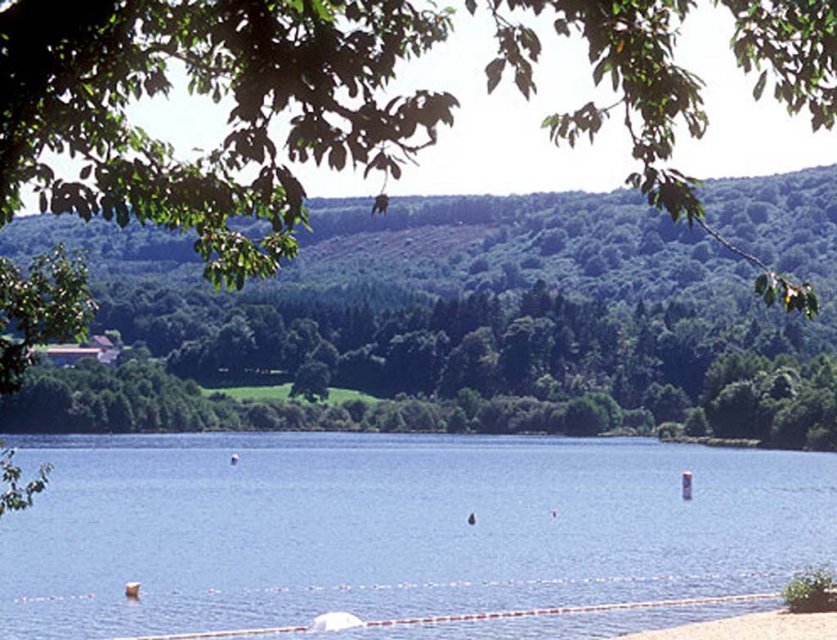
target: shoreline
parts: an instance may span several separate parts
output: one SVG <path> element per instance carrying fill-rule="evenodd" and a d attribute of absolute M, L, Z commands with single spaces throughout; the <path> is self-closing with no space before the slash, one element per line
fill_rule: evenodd
<path fill-rule="evenodd" d="M 837 640 L 837 612 L 802 614 L 791 614 L 785 609 L 751 614 L 655 630 L 651 630 L 617 636 L 611 640 L 812 640 Z"/>

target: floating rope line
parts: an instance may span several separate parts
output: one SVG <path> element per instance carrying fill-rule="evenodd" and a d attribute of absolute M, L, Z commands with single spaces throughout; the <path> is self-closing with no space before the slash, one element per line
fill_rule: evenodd
<path fill-rule="evenodd" d="M 771 572 L 745 572 L 726 574 L 717 573 L 681 575 L 669 574 L 650 576 L 615 576 L 572 578 L 566 577 L 558 578 L 516 579 L 481 581 L 411 582 L 407 581 L 391 584 L 361 584 L 357 585 L 345 584 L 326 586 L 313 585 L 292 587 L 288 586 L 276 586 L 261 588 L 239 588 L 227 591 L 215 588 L 208 588 L 203 592 L 211 596 L 233 593 L 283 593 L 303 591 L 316 592 L 334 592 L 429 589 L 454 589 L 480 587 L 505 587 L 604 584 L 703 581 L 726 579 L 743 579 L 781 577 L 789 577 L 789 572 L 773 571 Z M 96 594 L 91 593 L 82 595 L 58 596 L 18 597 L 14 599 L 14 603 L 39 603 L 94 599 Z M 159 592 L 143 590 L 140 594 L 147 597 L 177 595 L 193 595 L 181 591 Z"/>
<path fill-rule="evenodd" d="M 14 603 L 32 603 L 55 602 L 86 600 L 90 600 L 95 599 L 96 595 L 92 592 L 87 594 L 63 596 L 50 596 L 28 597 L 19 597 L 14 599 Z"/>
<path fill-rule="evenodd" d="M 738 602 L 748 602 L 778 599 L 782 595 L 778 593 L 759 593 L 738 595 L 651 601 L 566 607 L 544 608 L 496 612 L 487 612 L 392 619 L 364 622 L 361 628 L 371 628 L 461 622 L 474 622 L 488 620 L 511 619 L 538 616 L 563 615 L 602 612 L 617 610 L 629 610 L 674 607 L 699 606 Z M 120 638 L 115 640 L 200 640 L 214 638 L 230 638 L 263 635 L 275 635 L 308 632 L 308 626 L 286 626 L 280 627 L 195 633 L 188 633 Z"/>

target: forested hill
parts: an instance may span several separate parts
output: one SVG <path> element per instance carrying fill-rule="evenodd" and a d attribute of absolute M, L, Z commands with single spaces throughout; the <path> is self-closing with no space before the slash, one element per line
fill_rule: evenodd
<path fill-rule="evenodd" d="M 756 270 L 703 233 L 649 209 L 635 192 L 541 194 L 507 197 L 394 197 L 388 215 L 370 216 L 370 200 L 312 200 L 312 234 L 302 230 L 302 257 L 269 283 L 253 283 L 237 294 L 216 293 L 200 277 L 201 267 L 186 236 L 134 225 L 122 230 L 112 223 L 40 216 L 18 219 L 0 233 L 0 252 L 21 261 L 62 241 L 71 247 L 87 248 L 99 310 L 90 328 L 126 345 L 114 370 L 89 360 L 69 369 L 46 365 L 32 369 L 20 393 L 0 399 L 0 431 L 202 430 L 211 428 L 473 431 L 492 433 L 651 433 L 756 440 L 767 446 L 837 450 L 837 283 L 832 269 L 837 260 L 837 166 L 766 178 L 712 181 L 702 188 L 710 222 L 734 244 L 800 280 L 813 280 L 825 304 L 816 321 L 762 306 L 752 291 Z M 351 388 L 387 400 L 370 409 L 362 401 L 332 409 L 281 402 L 239 402 L 221 393 L 203 399 L 197 385 L 176 378 L 190 379 L 211 388 L 291 385 L 291 393 L 313 400 L 327 398 L 330 387 Z"/>
<path fill-rule="evenodd" d="M 755 269 L 707 236 L 701 229 L 673 223 L 668 216 L 648 207 L 637 191 L 619 190 L 606 195 L 577 192 L 508 196 L 399 197 L 394 191 L 387 215 L 370 215 L 371 199 L 315 199 L 310 202 L 312 232 L 300 228 L 300 259 L 287 265 L 273 287 L 292 282 L 320 289 L 374 281 L 444 296 L 479 291 L 523 290 L 541 278 L 564 294 L 577 294 L 607 302 L 655 302 L 680 297 L 703 301 L 708 311 L 763 314 L 752 293 Z M 731 242 L 800 281 L 812 280 L 824 301 L 823 318 L 833 323 L 837 308 L 837 168 L 833 166 L 766 178 L 710 180 L 701 189 L 709 220 Z M 28 256 L 45 251 L 57 242 L 87 249 L 94 281 L 139 278 L 193 279 L 199 276 L 202 267 L 192 248 L 193 237 L 132 223 L 126 230 L 98 218 L 87 224 L 71 216 L 54 217 L 48 214 L 18 218 L 0 232 L 0 254 L 25 263 Z"/>

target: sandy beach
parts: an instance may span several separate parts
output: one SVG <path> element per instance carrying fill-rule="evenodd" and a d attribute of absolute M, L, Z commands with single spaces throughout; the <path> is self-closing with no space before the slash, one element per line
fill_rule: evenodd
<path fill-rule="evenodd" d="M 641 633 L 619 636 L 617 640 L 837 640 L 837 613 L 799 614 L 789 614 L 783 610 L 742 616 Z"/>

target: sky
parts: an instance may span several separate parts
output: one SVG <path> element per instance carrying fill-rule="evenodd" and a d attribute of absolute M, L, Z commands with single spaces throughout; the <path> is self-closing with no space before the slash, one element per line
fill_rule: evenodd
<path fill-rule="evenodd" d="M 453 128 L 440 127 L 438 144 L 420 153 L 418 166 L 408 165 L 400 181 L 389 180 L 386 190 L 391 195 L 506 194 L 577 190 L 604 192 L 621 187 L 627 175 L 640 167 L 631 159 L 628 135 L 618 116 L 608 121 L 592 146 L 585 139 L 574 148 L 553 146 L 540 123 L 547 114 L 576 109 L 594 97 L 606 104 L 613 98 L 609 88 L 594 87 L 584 41 L 555 37 L 550 18 L 527 21 L 540 32 L 545 54 L 536 69 L 537 94 L 528 102 L 520 95 L 509 76 L 491 96 L 487 95 L 484 67 L 497 53 L 489 18 L 473 19 L 463 9 L 457 19 L 454 35 L 427 56 L 403 65 L 390 89 L 393 95 L 420 88 L 450 91 L 460 100 Z M 727 10 L 704 4 L 686 20 L 679 43 L 676 61 L 705 80 L 704 99 L 711 126 L 702 141 L 691 140 L 685 130 L 679 136 L 672 166 L 700 178 L 739 177 L 775 174 L 837 162 L 837 131 L 813 134 L 805 112 L 793 118 L 773 99 L 770 83 L 758 103 L 751 96 L 757 74 L 746 75 L 737 68 L 729 43 L 734 27 Z M 165 98 L 145 100 L 132 110 L 132 117 L 152 134 L 171 141 L 182 155 L 188 156 L 194 148 L 210 149 L 223 139 L 226 111 L 206 100 L 192 98 L 182 89 Z M 384 177 L 374 171 L 366 181 L 360 171 L 334 172 L 311 163 L 291 166 L 311 197 L 371 196 L 381 192 Z"/>

